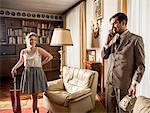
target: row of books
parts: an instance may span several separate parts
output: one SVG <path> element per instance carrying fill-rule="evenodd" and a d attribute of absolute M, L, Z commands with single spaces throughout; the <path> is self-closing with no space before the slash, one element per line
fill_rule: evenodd
<path fill-rule="evenodd" d="M 37 27 L 38 22 L 36 21 L 24 21 L 23 19 L 22 24 L 24 26 L 33 26 Z"/>
<path fill-rule="evenodd" d="M 8 43 L 11 44 L 23 44 L 27 43 L 25 42 L 25 38 L 23 37 L 16 36 L 18 37 L 15 36 L 13 37 L 9 37 Z M 39 44 L 49 44 L 50 42 L 50 37 L 48 36 L 41 36 L 43 37 L 39 37 Z"/>
<path fill-rule="evenodd" d="M 51 25 L 50 23 L 39 23 L 36 21 L 24 21 L 23 19 L 22 24 L 23 26 L 27 26 L 40 28 L 45 29 L 50 29 Z"/>
<path fill-rule="evenodd" d="M 48 30 L 43 30 L 34 28 L 24 27 L 22 31 L 22 29 L 17 29 L 9 28 L 7 34 L 9 36 L 23 36 L 25 32 L 26 34 L 25 33 L 26 36 L 29 32 L 33 31 L 31 32 L 37 32 L 37 35 L 40 36 L 46 36 L 51 35 L 51 32 Z"/>
<path fill-rule="evenodd" d="M 8 36 L 22 36 L 23 31 L 21 30 L 23 29 L 14 29 L 10 28 L 6 31 L 9 31 L 7 32 Z"/>

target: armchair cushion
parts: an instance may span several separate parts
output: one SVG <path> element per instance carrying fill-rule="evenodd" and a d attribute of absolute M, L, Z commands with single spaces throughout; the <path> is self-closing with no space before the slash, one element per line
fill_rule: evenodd
<path fill-rule="evenodd" d="M 89 70 L 85 69 L 81 69 L 75 68 L 64 67 L 63 74 L 64 85 L 67 92 L 72 93 L 79 91 L 83 89 L 88 88 L 92 85 L 91 84 L 93 78 L 92 74 L 93 76 L 93 72 Z"/>
<path fill-rule="evenodd" d="M 48 97 L 49 97 L 49 99 L 55 103 L 59 104 L 60 105 L 68 106 L 68 104 L 69 102 L 82 96 L 85 98 L 86 97 L 92 94 L 91 92 L 90 94 L 91 90 L 90 88 L 86 88 L 88 89 L 81 90 L 77 92 L 71 94 L 66 92 L 65 90 L 53 91 L 55 90 L 51 91 L 50 91 L 44 94 Z M 84 95 L 86 96 L 83 96 Z"/>
<path fill-rule="evenodd" d="M 84 89 L 71 94 L 69 94 L 66 98 L 65 103 L 64 101 L 64 106 L 68 106 L 68 103 L 72 100 L 76 99 L 84 95 L 86 95 L 84 98 L 92 94 L 91 92 L 90 94 L 91 90 L 90 88 L 86 88 L 88 89 Z M 88 94 L 88 95 L 87 96 L 87 94 Z"/>
<path fill-rule="evenodd" d="M 48 82 L 48 90 L 54 90 L 52 91 L 59 90 L 63 90 L 64 88 L 63 79 L 59 79 L 55 80 Z"/>
<path fill-rule="evenodd" d="M 45 95 L 49 98 L 49 100 L 55 103 L 60 105 L 64 105 L 64 103 L 66 99 L 66 97 L 70 94 L 64 90 L 60 90 L 58 91 L 50 91 L 44 94 Z"/>

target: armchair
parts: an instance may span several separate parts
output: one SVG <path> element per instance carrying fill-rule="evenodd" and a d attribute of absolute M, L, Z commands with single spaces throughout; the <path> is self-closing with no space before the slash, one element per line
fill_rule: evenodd
<path fill-rule="evenodd" d="M 86 69 L 81 69 L 72 67 L 64 66 L 63 69 L 63 78 L 48 82 L 48 92 L 44 93 L 43 99 L 44 101 L 44 107 L 45 107 L 47 111 L 54 113 L 86 113 L 91 110 L 95 107 L 95 99 L 97 87 L 98 79 L 98 72 Z"/>

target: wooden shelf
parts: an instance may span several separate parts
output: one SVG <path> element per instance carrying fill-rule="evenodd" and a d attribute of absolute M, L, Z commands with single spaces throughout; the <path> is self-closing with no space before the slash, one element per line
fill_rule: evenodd
<path fill-rule="evenodd" d="M 102 63 L 98 62 L 93 61 L 95 62 L 91 61 L 86 61 L 85 64 L 86 69 L 88 69 L 92 70 L 97 71 L 99 75 L 98 78 L 98 82 L 97 91 L 100 92 L 101 90 L 101 64 Z"/>

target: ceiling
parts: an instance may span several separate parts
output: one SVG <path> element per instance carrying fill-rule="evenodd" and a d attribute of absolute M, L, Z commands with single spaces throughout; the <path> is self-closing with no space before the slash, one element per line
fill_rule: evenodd
<path fill-rule="evenodd" d="M 81 0 L 0 0 L 0 7 L 3 8 L 8 9 L 12 9 L 26 11 L 32 11 L 44 13 L 60 14 L 62 14 L 74 5 L 80 1 L 83 1 Z"/>

